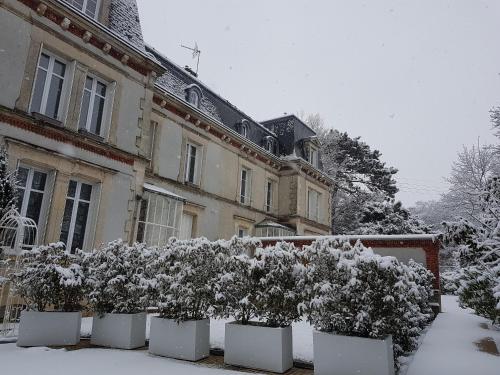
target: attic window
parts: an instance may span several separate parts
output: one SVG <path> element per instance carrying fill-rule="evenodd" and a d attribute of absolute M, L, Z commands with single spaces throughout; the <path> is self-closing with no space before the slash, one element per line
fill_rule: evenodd
<path fill-rule="evenodd" d="M 271 136 L 267 136 L 264 143 L 265 149 L 271 153 L 273 153 L 274 144 L 274 140 Z"/>
<path fill-rule="evenodd" d="M 191 85 L 186 88 L 186 99 L 189 103 L 198 108 L 200 107 L 200 104 L 202 95 L 201 91 L 198 86 L 194 85 Z"/>
<path fill-rule="evenodd" d="M 240 124 L 239 129 L 240 134 L 244 137 L 247 138 L 249 137 L 249 131 L 250 127 L 249 126 L 249 122 L 245 119 L 243 119 Z"/>
<path fill-rule="evenodd" d="M 96 20 L 98 16 L 98 12 L 100 4 L 100 0 L 66 0 L 69 4 L 86 14 L 88 16 Z"/>

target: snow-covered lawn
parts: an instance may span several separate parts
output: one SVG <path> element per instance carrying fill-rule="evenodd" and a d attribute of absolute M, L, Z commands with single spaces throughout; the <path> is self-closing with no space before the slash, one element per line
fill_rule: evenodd
<path fill-rule="evenodd" d="M 485 375 L 500 375 L 500 356 L 494 354 L 495 346 L 500 350 L 500 331 L 491 328 L 487 321 L 468 310 L 461 309 L 458 305 L 456 296 L 442 296 L 443 306 L 443 313 L 438 316 L 425 336 L 421 345 L 411 362 L 406 375 L 443 375 L 447 374 L 456 375 L 468 375 L 472 374 Z M 482 352 L 476 343 L 482 342 L 491 349 L 492 353 Z"/>

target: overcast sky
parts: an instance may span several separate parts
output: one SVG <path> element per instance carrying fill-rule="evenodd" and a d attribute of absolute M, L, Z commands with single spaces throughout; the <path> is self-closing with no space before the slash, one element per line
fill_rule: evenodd
<path fill-rule="evenodd" d="M 321 114 L 329 126 L 362 138 L 369 144 L 382 152 L 384 161 L 400 170 L 397 178 L 401 191 L 397 196 L 408 206 L 416 201 L 434 199 L 447 188 L 443 178 L 447 176 L 457 151 L 465 144 L 496 142 L 492 134 L 488 110 L 495 105 L 500 105 L 500 1 L 444 1 L 436 0 L 392 1 L 232 0 L 198 0 L 182 1 L 138 0 L 144 36 L 146 41 L 179 65 L 196 65 L 189 51 L 181 48 L 180 44 L 193 45 L 196 40 L 201 51 L 199 74 L 202 81 L 257 121 L 300 111 Z"/>

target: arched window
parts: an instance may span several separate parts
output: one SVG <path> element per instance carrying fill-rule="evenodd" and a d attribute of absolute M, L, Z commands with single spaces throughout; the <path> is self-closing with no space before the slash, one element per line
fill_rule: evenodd
<path fill-rule="evenodd" d="M 274 141 L 273 137 L 269 136 L 266 136 L 264 142 L 264 146 L 266 150 L 272 153 L 273 153 L 274 147 Z"/>
<path fill-rule="evenodd" d="M 247 138 L 249 137 L 249 133 L 250 127 L 248 120 L 244 119 L 240 122 L 239 129 L 240 133 L 243 137 Z"/>
<path fill-rule="evenodd" d="M 186 99 L 189 103 L 198 108 L 199 108 L 202 97 L 202 93 L 200 88 L 196 85 L 192 84 L 194 85 L 189 85 L 186 89 Z"/>

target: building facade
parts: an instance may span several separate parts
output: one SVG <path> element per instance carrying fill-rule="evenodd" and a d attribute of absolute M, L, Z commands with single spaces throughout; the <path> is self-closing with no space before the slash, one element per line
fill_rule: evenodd
<path fill-rule="evenodd" d="M 0 141 L 8 149 L 10 168 L 18 170 L 19 212 L 37 222 L 40 243 L 63 241 L 69 249 L 92 249 L 104 242 L 122 238 L 128 241 L 144 241 L 151 245 L 162 245 L 171 236 L 186 238 L 202 236 L 213 239 L 250 235 L 267 236 L 326 234 L 330 232 L 330 193 L 331 179 L 322 172 L 315 132 L 293 115 L 261 122 L 256 121 L 213 92 L 190 72 L 176 65 L 152 47 L 144 44 L 135 0 L 1 0 L 0 5 Z"/>

